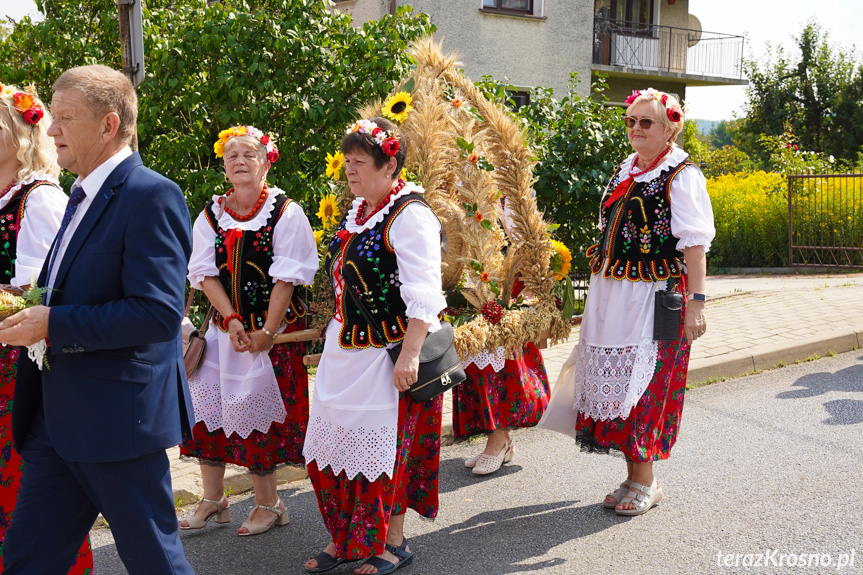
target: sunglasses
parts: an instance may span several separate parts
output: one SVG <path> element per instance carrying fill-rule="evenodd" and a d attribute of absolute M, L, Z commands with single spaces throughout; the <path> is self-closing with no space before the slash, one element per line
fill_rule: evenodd
<path fill-rule="evenodd" d="M 647 130 L 651 128 L 653 124 L 659 123 L 657 121 L 650 118 L 645 118 L 637 119 L 633 117 L 623 116 L 623 121 L 626 127 L 630 129 L 635 127 L 637 123 L 643 130 Z"/>

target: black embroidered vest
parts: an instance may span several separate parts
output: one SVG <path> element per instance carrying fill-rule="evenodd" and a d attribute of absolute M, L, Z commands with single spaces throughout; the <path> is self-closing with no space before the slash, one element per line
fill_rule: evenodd
<path fill-rule="evenodd" d="M 602 207 L 601 219 L 604 232 L 600 243 L 591 247 L 585 252 L 590 260 L 591 273 L 599 274 L 605 264 L 604 277 L 618 280 L 647 281 L 661 280 L 681 276 L 680 262 L 684 255 L 676 248 L 677 238 L 671 234 L 671 215 L 669 192 L 673 179 L 686 167 L 693 164 L 686 159 L 676 166 L 663 170 L 657 178 L 646 182 L 632 182 L 623 197 L 608 207 Z M 618 168 L 603 196 L 603 200 L 613 192 L 623 177 Z"/>
<path fill-rule="evenodd" d="M 345 229 L 345 219 L 341 222 L 337 232 L 330 244 L 325 261 L 325 268 L 333 278 L 341 275 L 344 281 L 343 290 L 352 290 L 359 296 L 372 318 L 377 321 L 387 341 L 380 342 L 350 295 L 345 292 L 336 304 L 342 319 L 339 343 L 342 348 L 384 347 L 388 343 L 400 342 L 404 337 L 407 327 L 406 306 L 401 296 L 397 259 L 389 238 L 389 234 L 392 223 L 405 207 L 414 202 L 429 206 L 419 193 L 410 193 L 397 199 L 387 216 L 375 226 L 358 234 L 349 234 Z M 335 274 L 334 266 L 339 262 L 340 252 L 344 261 L 339 274 Z"/>
<path fill-rule="evenodd" d="M 219 271 L 219 278 L 236 312 L 242 316 L 245 332 L 257 331 L 263 327 L 266 321 L 271 293 L 274 282 L 268 271 L 273 261 L 273 235 L 275 226 L 291 201 L 281 193 L 276 199 L 272 214 L 264 226 L 256 230 L 245 230 L 238 236 L 230 250 L 225 239 L 229 231 L 219 227 L 214 202 L 208 202 L 205 211 L 208 222 L 216 233 L 215 246 L 215 261 Z M 280 325 L 288 325 L 286 332 L 305 328 L 304 318 L 308 310 L 298 293 L 299 285 L 294 287 L 291 303 Z M 221 316 L 217 311 L 212 323 L 221 329 Z M 230 257 L 234 273 L 227 268 Z"/>
<path fill-rule="evenodd" d="M 26 201 L 31 191 L 39 185 L 55 185 L 49 182 L 37 180 L 19 188 L 0 211 L 0 283 L 9 284 L 15 274 L 15 264 L 17 257 L 17 238 L 24 215 Z M 30 278 L 25 278 L 28 284 Z"/>

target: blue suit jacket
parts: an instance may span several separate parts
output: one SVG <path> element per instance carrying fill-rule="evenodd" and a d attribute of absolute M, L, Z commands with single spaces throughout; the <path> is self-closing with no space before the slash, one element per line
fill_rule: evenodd
<path fill-rule="evenodd" d="M 49 339 L 49 368 L 40 372 L 23 352 L 16 383 L 12 427 L 14 442 L 19 449 L 39 408 L 43 407 L 49 436 L 58 454 L 68 461 L 103 462 L 129 459 L 176 445 L 190 435 L 193 413 L 182 358 L 180 324 L 184 311 L 185 275 L 191 251 L 190 215 L 181 190 L 172 181 L 144 167 L 136 152 L 112 171 L 74 232 L 57 272 L 50 300 Z M 46 285 L 47 262 L 39 279 L 39 285 Z"/>

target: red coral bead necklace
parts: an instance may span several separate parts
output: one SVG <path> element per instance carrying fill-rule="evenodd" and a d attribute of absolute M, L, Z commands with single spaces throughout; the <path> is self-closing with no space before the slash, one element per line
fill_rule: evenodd
<path fill-rule="evenodd" d="M 373 211 L 366 217 L 362 216 L 368 205 L 367 200 L 363 199 L 358 209 L 355 221 L 358 226 L 362 226 L 372 217 L 386 206 L 389 202 L 391 198 L 402 190 L 406 184 L 405 180 L 401 178 L 398 179 L 398 184 L 389 191 Z"/>
<path fill-rule="evenodd" d="M 255 205 L 249 213 L 244 215 L 239 214 L 227 206 L 225 200 L 234 192 L 234 188 L 231 188 L 223 197 L 219 198 L 218 202 L 220 206 L 225 203 L 224 209 L 234 220 L 243 222 L 251 220 L 261 208 L 266 200 L 268 195 L 268 188 L 266 183 L 264 183 L 260 196 Z"/>
<path fill-rule="evenodd" d="M 1 199 L 16 185 L 17 181 L 13 179 L 9 185 L 0 193 L 0 199 Z"/>
<path fill-rule="evenodd" d="M 654 161 L 645 169 L 634 173 L 633 169 L 637 169 L 637 164 L 639 160 L 638 154 L 635 157 L 629 172 L 629 177 L 636 177 L 644 174 L 654 169 L 664 158 L 671 150 L 671 147 L 667 147 L 664 151 L 660 153 Z"/>

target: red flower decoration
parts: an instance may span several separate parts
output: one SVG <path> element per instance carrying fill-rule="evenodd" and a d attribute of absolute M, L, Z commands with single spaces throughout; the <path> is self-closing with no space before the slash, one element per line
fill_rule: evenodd
<path fill-rule="evenodd" d="M 675 123 L 680 122 L 681 118 L 680 110 L 676 108 L 667 109 L 667 116 L 670 121 Z"/>
<path fill-rule="evenodd" d="M 475 218 L 477 222 L 481 222 L 483 220 L 483 216 L 478 212 L 475 212 L 474 217 Z"/>
<path fill-rule="evenodd" d="M 279 157 L 279 153 L 277 150 L 273 150 L 268 153 L 267 157 L 268 161 L 272 163 L 276 162 Z"/>
<path fill-rule="evenodd" d="M 661 98 L 661 102 L 663 105 L 667 105 L 668 95 L 666 94 L 662 94 Z"/>
<path fill-rule="evenodd" d="M 489 272 L 483 272 L 479 275 L 482 282 L 488 283 L 490 279 L 490 277 Z"/>
<path fill-rule="evenodd" d="M 340 240 L 345 241 L 350 238 L 352 234 L 348 231 L 344 229 L 343 229 L 339 231 L 338 230 L 337 236 L 338 236 Z"/>
<path fill-rule="evenodd" d="M 630 96 L 626 98 L 625 103 L 628 106 L 632 104 L 641 94 L 641 92 L 637 90 L 634 90 Z"/>
<path fill-rule="evenodd" d="M 372 131 L 371 133 L 372 137 L 375 137 L 383 130 L 379 127 L 375 127 Z"/>
<path fill-rule="evenodd" d="M 263 135 L 260 140 L 262 144 L 263 143 L 265 145 L 269 143 L 269 138 L 267 135 Z"/>
<path fill-rule="evenodd" d="M 477 153 L 474 152 L 469 155 L 468 158 L 473 164 L 477 164 L 479 158 Z"/>
<path fill-rule="evenodd" d="M 393 137 L 390 137 L 385 140 L 381 146 L 383 151 L 386 155 L 391 157 L 396 155 L 399 150 L 399 143 L 397 139 Z"/>
<path fill-rule="evenodd" d="M 26 123 L 32 125 L 36 125 L 43 118 L 44 114 L 42 108 L 38 106 L 34 106 L 22 114 L 23 119 Z"/>

